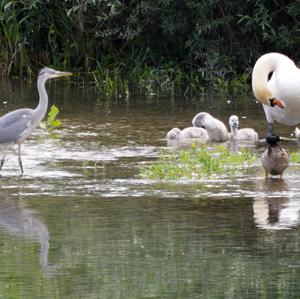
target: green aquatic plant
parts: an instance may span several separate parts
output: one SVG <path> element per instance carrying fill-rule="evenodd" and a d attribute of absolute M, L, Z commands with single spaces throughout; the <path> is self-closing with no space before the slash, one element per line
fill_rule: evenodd
<path fill-rule="evenodd" d="M 180 179 L 195 179 L 206 178 L 225 175 L 234 175 L 251 165 L 256 161 L 256 155 L 246 148 L 241 149 L 238 153 L 234 153 L 223 146 L 216 146 L 212 147 L 204 146 L 197 148 L 193 145 L 190 149 L 165 151 L 161 151 L 157 161 L 151 165 L 143 167 L 140 174 L 143 178 L 154 179 L 169 179 L 173 180 Z"/>
<path fill-rule="evenodd" d="M 232 94 L 234 95 L 247 94 L 249 91 L 249 81 L 250 83 L 249 74 L 247 73 L 245 73 L 241 75 L 236 75 L 230 82 L 230 89 Z"/>
<path fill-rule="evenodd" d="M 61 126 L 61 121 L 57 119 L 56 118 L 59 112 L 59 108 L 54 105 L 52 105 L 48 114 L 47 119 L 48 120 L 40 122 L 39 126 L 43 129 L 47 130 L 46 129 L 51 131 L 52 130 Z"/>
<path fill-rule="evenodd" d="M 59 112 L 59 108 L 54 105 L 52 105 L 50 111 L 49 111 L 46 124 L 48 129 L 52 129 L 57 128 L 61 126 L 61 121 L 57 119 L 56 118 Z"/>
<path fill-rule="evenodd" d="M 290 161 L 294 163 L 300 163 L 300 151 L 296 151 L 298 152 L 294 152 L 290 153 Z"/>
<path fill-rule="evenodd" d="M 229 81 L 224 78 L 216 78 L 215 81 L 215 87 L 218 93 L 223 94 L 228 94 L 229 86 Z"/>
<path fill-rule="evenodd" d="M 106 99 L 113 99 L 111 98 L 117 99 L 125 97 L 127 98 L 129 94 L 129 86 L 128 80 L 124 78 L 123 73 L 123 69 L 122 65 L 115 65 L 110 67 L 102 66 L 98 61 L 96 70 L 92 73 L 94 81 L 96 87 L 100 92 Z"/>

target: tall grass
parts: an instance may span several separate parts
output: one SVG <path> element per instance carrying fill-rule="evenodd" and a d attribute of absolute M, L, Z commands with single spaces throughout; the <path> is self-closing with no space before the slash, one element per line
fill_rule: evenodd
<path fill-rule="evenodd" d="M 103 95 L 107 98 L 123 98 L 123 97 L 127 98 L 129 94 L 129 82 L 127 79 L 123 79 L 122 75 L 122 71 L 120 66 L 104 67 L 99 63 L 97 63 L 97 69 L 92 73 L 96 86 Z"/>
<path fill-rule="evenodd" d="M 157 68 L 146 65 L 140 66 L 133 69 L 124 67 L 124 64 L 120 65 L 116 64 L 109 66 L 103 66 L 98 61 L 96 70 L 92 72 L 94 82 L 97 89 L 107 98 L 128 98 L 129 94 L 135 94 L 144 95 L 148 97 L 154 97 L 166 96 L 170 97 L 179 96 L 184 96 L 188 98 L 205 94 L 208 86 L 220 94 L 225 95 L 229 93 L 232 95 L 246 94 L 249 90 L 248 73 L 241 76 L 233 76 L 232 78 L 216 77 L 211 79 L 210 84 L 208 84 L 202 74 L 192 70 L 188 71 L 181 70 L 179 67 L 164 65 Z"/>
<path fill-rule="evenodd" d="M 0 6 L 1 11 L 0 20 L 1 35 L 0 36 L 0 51 L 1 71 L 3 75 L 7 75 L 11 74 L 14 69 L 20 69 L 21 74 L 24 69 L 30 69 L 30 60 L 27 53 L 26 46 L 25 47 L 26 42 L 20 31 L 23 22 L 25 22 L 27 17 L 26 16 L 18 17 L 18 12 L 16 8 L 16 1 L 1 1 Z"/>

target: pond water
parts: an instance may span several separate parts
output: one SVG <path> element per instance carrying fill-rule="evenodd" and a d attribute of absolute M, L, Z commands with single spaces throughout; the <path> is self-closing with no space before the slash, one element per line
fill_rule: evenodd
<path fill-rule="evenodd" d="M 262 139 L 267 128 L 262 108 L 251 96 L 234 99 L 217 97 L 199 98 L 193 100 L 164 98 L 131 98 L 127 101 L 121 98 L 117 101 L 102 101 L 94 89 L 68 80 L 47 84 L 50 104 L 56 104 L 60 109 L 61 128 L 50 133 L 40 128 L 24 143 L 23 152 L 24 175 L 20 178 L 17 158 L 13 150 L 8 156 L 1 172 L 0 217 L 0 298 L 261 298 L 298 298 L 300 291 L 300 231 L 299 227 L 300 193 L 300 167 L 292 164 L 281 179 L 265 180 L 263 168 L 258 164 L 243 175 L 219 179 L 192 181 L 152 181 L 139 178 L 140 167 L 155 160 L 160 150 L 166 147 L 165 134 L 173 127 L 188 127 L 196 112 L 207 111 L 227 123 L 231 114 L 239 114 L 241 127 L 254 127 Z M 22 107 L 35 107 L 38 97 L 34 82 L 2 83 L 0 91 L 0 114 Z M 294 128 L 276 125 L 276 132 L 283 136 L 289 137 Z M 299 145 L 285 141 L 284 146 L 291 151 Z M 261 153 L 265 146 L 257 146 L 254 151 Z"/>

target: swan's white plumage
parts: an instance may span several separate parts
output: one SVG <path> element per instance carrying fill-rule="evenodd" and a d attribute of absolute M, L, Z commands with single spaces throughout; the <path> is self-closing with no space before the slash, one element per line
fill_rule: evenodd
<path fill-rule="evenodd" d="M 275 53 L 269 53 L 260 57 L 257 61 L 254 67 L 252 77 L 252 88 L 255 96 L 263 105 L 268 123 L 273 123 L 274 120 L 286 125 L 294 125 L 300 122 L 300 69 L 296 67 L 293 61 L 283 54 Z M 280 100 L 284 103 L 284 109 L 277 107 L 270 107 L 268 99 L 273 97 Z M 268 77 L 271 72 L 273 72 L 271 79 L 268 82 Z"/>
<path fill-rule="evenodd" d="M 193 118 L 192 123 L 194 127 L 204 127 L 207 131 L 209 138 L 210 141 L 224 142 L 229 140 L 230 136 L 228 132 L 226 127 L 223 122 L 213 117 L 213 116 L 206 112 L 200 112 Z"/>

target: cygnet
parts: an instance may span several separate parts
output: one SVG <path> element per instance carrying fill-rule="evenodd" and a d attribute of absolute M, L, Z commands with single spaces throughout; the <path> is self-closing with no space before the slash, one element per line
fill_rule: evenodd
<path fill-rule="evenodd" d="M 210 141 L 223 142 L 227 141 L 231 138 L 224 123 L 206 112 L 200 112 L 193 118 L 192 123 L 194 127 L 201 127 L 206 129 L 208 134 L 209 138 Z"/>
<path fill-rule="evenodd" d="M 208 140 L 208 136 L 207 131 L 203 128 L 192 127 L 188 127 L 182 130 L 181 130 L 178 128 L 174 128 L 170 130 L 167 134 L 167 139 L 171 140 L 178 139 L 195 139 L 195 138 L 199 139 Z"/>
<path fill-rule="evenodd" d="M 229 119 L 229 123 L 231 130 L 231 139 L 235 141 L 241 141 L 254 142 L 258 141 L 258 134 L 255 130 L 251 128 L 247 128 L 239 129 L 239 120 L 238 116 L 234 115 L 231 115 Z"/>

